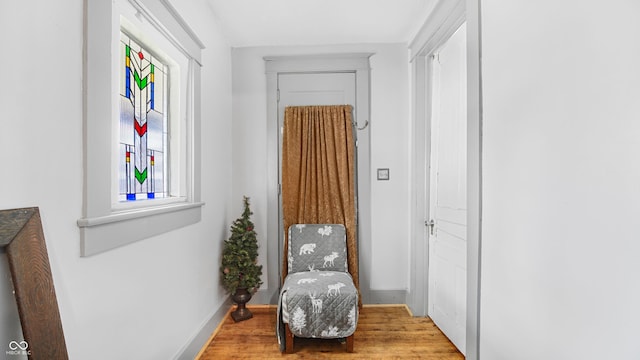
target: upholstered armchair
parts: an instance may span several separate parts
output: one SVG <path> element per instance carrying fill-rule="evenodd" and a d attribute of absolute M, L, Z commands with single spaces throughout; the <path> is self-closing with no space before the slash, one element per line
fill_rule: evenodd
<path fill-rule="evenodd" d="M 348 271 L 346 238 L 344 226 L 339 224 L 294 224 L 288 230 L 288 274 L 285 279 L 281 290 L 278 306 L 278 335 L 281 351 L 293 352 L 293 337 L 336 339 L 346 339 L 347 352 L 353 352 L 353 335 L 357 327 L 358 315 L 358 292 Z"/>

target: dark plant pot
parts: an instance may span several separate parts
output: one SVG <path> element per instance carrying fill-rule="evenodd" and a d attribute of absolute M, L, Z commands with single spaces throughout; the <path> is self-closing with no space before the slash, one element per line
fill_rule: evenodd
<path fill-rule="evenodd" d="M 237 309 L 231 313 L 231 315 L 235 322 L 247 320 L 253 317 L 253 314 L 246 307 L 246 303 L 250 300 L 252 296 L 250 292 L 245 288 L 238 288 L 235 293 L 232 297 L 233 301 L 237 304 Z"/>

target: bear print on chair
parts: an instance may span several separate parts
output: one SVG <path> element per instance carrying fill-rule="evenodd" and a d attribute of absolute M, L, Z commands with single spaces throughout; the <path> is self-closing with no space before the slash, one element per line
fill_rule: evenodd
<path fill-rule="evenodd" d="M 316 244 L 314 243 L 310 243 L 308 244 L 304 244 L 300 249 L 299 255 L 308 254 L 309 254 L 313 253 L 316 247 Z"/>
<path fill-rule="evenodd" d="M 334 225 L 298 224 L 289 227 L 288 261 L 289 273 L 318 270 L 327 271 L 348 271 L 347 259 L 346 236 L 345 228 L 341 225 Z M 295 238 L 294 245 L 292 245 L 292 238 Z"/>

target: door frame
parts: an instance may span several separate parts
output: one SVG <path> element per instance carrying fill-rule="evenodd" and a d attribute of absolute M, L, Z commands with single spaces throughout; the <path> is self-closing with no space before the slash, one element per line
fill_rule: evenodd
<path fill-rule="evenodd" d="M 430 89 L 431 76 L 429 62 L 434 51 L 438 48 L 466 21 L 467 25 L 467 305 L 466 328 L 466 359 L 479 359 L 480 328 L 481 217 L 482 197 L 481 170 L 482 128 L 480 42 L 480 27 L 479 0 L 439 1 L 432 13 L 409 46 L 412 75 L 412 153 L 411 196 L 413 200 L 410 208 L 411 230 L 410 287 L 407 303 L 415 316 L 427 316 L 428 282 L 428 247 L 425 222 L 430 216 L 428 209 L 430 180 L 428 174 L 430 164 L 431 94 Z"/>
<path fill-rule="evenodd" d="M 370 296 L 370 282 L 372 250 L 371 241 L 360 241 L 371 238 L 371 196 L 370 135 L 370 65 L 369 58 L 375 53 L 346 53 L 342 54 L 331 54 L 288 56 L 264 56 L 267 84 L 267 200 L 267 239 L 278 239 L 278 241 L 267 241 L 267 272 L 269 301 L 272 305 L 277 303 L 281 279 L 282 250 L 281 238 L 282 234 L 279 227 L 281 217 L 280 198 L 281 193 L 279 159 L 278 92 L 278 74 L 305 73 L 330 73 L 351 72 L 355 73 L 356 87 L 355 121 L 358 129 L 358 145 L 357 169 L 358 179 L 357 190 L 359 207 L 357 211 L 358 223 L 358 253 L 360 289 L 364 303 Z"/>

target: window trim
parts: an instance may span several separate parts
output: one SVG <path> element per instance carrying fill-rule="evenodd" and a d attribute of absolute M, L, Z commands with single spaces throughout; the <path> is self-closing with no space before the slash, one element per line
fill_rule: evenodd
<path fill-rule="evenodd" d="M 81 256 L 89 256 L 201 221 L 201 208 L 204 204 L 200 198 L 200 101 L 201 51 L 205 47 L 168 0 L 120 0 L 129 2 L 142 17 L 189 59 L 189 67 L 180 71 L 189 71 L 186 106 L 186 131 L 180 140 L 185 142 L 181 156 L 186 174 L 186 190 L 179 198 L 164 199 L 130 207 L 114 206 L 112 197 L 114 160 L 112 154 L 118 131 L 113 131 L 118 112 L 119 63 L 113 61 L 112 52 L 118 53 L 120 34 L 120 12 L 117 4 L 111 1 L 85 1 L 85 26 L 83 78 L 84 159 L 83 217 L 77 221 L 81 236 Z"/>

